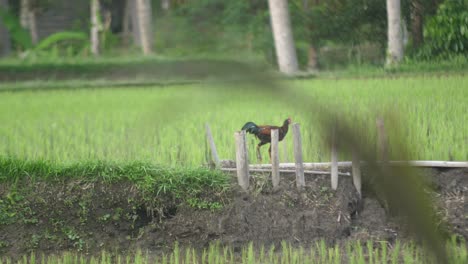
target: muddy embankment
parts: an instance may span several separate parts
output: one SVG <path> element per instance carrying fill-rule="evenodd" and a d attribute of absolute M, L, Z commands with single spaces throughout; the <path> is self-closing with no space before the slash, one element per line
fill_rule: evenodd
<path fill-rule="evenodd" d="M 137 188 L 127 183 L 108 183 L 71 180 L 56 182 L 25 182 L 14 185 L 4 183 L 0 185 L 0 255 L 14 258 L 30 252 L 56 253 L 67 249 L 96 255 L 103 249 L 123 253 L 141 248 L 153 252 L 169 251 L 176 240 L 180 245 L 201 248 L 215 241 L 239 249 L 248 242 L 269 245 L 285 241 L 306 246 L 320 239 L 330 244 L 360 239 L 386 240 L 390 242 L 405 238 L 405 231 L 394 218 L 388 216 L 378 200 L 364 185 L 364 198 L 359 201 L 350 177 L 341 177 L 338 191 L 330 191 L 329 176 L 306 176 L 306 189 L 301 193 L 295 189 L 294 175 L 282 175 L 281 188 L 273 193 L 268 180 L 269 174 L 255 176 L 252 182 L 252 191 L 247 194 L 234 187 L 225 196 L 222 202 L 225 207 L 213 211 L 196 209 L 185 205 L 178 206 L 170 202 L 148 215 L 147 206 Z M 439 215 L 447 222 L 440 227 L 468 238 L 468 169 L 455 169 L 445 170 L 425 169 L 420 171 L 429 181 L 434 192 L 433 196 Z"/>

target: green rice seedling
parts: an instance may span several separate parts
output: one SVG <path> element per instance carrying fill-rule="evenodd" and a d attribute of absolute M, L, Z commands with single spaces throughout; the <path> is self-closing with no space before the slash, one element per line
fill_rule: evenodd
<path fill-rule="evenodd" d="M 406 264 L 414 264 L 415 262 L 415 249 L 414 245 L 410 244 L 408 244 L 404 246 L 402 250 L 403 258 L 403 262 Z"/>
<path fill-rule="evenodd" d="M 3 91 L 0 100 L 0 154 L 24 159 L 47 160 L 65 164 L 94 160 L 100 160 L 120 162 L 134 160 L 157 164 L 198 166 L 207 162 L 204 133 L 204 123 L 209 122 L 221 159 L 233 159 L 235 154 L 233 135 L 247 121 L 268 124 L 280 124 L 285 117 L 291 116 L 294 122 L 302 123 L 304 161 L 329 161 L 329 149 L 322 140 L 316 124 L 293 106 L 285 104 L 273 96 L 258 95 L 246 89 L 245 95 L 229 91 L 222 97 L 213 97 L 214 88 L 207 84 L 159 89 L 139 89 L 132 87 L 125 89 L 82 89 L 32 92 L 28 91 L 13 93 Z M 463 132 L 467 130 L 467 122 L 459 122 L 456 116 L 463 116 L 468 92 L 463 85 L 468 77 L 464 76 L 451 76 L 444 79 L 424 76 L 399 79 L 355 80 L 305 80 L 291 82 L 291 89 L 310 95 L 311 102 L 316 99 L 324 103 L 323 111 L 337 106 L 354 118 L 362 120 L 355 125 L 366 127 L 368 132 L 363 138 L 372 141 L 376 140 L 375 121 L 376 115 L 386 110 L 398 110 L 403 118 L 402 126 L 407 130 L 407 141 L 415 143 L 410 150 L 413 159 L 458 160 L 468 160 L 468 151 Z M 282 162 L 291 161 L 293 145 L 288 135 L 280 144 Z M 249 155 L 254 163 L 256 139 L 248 136 Z M 173 109 L 174 105 L 190 101 L 194 101 L 185 105 L 185 110 Z M 312 114 L 318 117 L 322 114 L 320 110 Z M 213 103 L 196 103 L 207 102 L 208 97 Z M 274 109 L 266 112 L 260 109 Z M 340 159 L 350 158 L 341 155 Z"/>
<path fill-rule="evenodd" d="M 374 259 L 373 252 L 374 254 L 373 242 L 369 240 L 366 243 L 368 258 L 368 262 L 369 264 L 373 264 L 374 263 Z"/>
<path fill-rule="evenodd" d="M 310 252 L 310 259 L 315 262 L 316 261 L 318 260 L 318 257 L 317 257 L 315 248 L 312 246 L 311 245 Z"/>
<path fill-rule="evenodd" d="M 254 249 L 253 242 L 251 242 L 248 244 L 246 256 L 246 262 L 244 263 L 253 264 L 255 263 L 255 254 Z"/>
<path fill-rule="evenodd" d="M 387 242 L 385 241 L 380 241 L 381 251 L 382 251 L 381 256 L 381 263 L 387 263 Z"/>
<path fill-rule="evenodd" d="M 186 249 L 185 252 L 185 259 L 184 263 L 191 263 L 192 258 L 191 253 L 193 252 L 189 249 Z"/>
<path fill-rule="evenodd" d="M 349 260 L 350 264 L 354 264 L 358 262 L 357 261 L 356 258 L 355 253 L 352 249 L 351 242 L 347 242 L 345 246 L 345 250 L 346 250 L 347 257 Z"/>
<path fill-rule="evenodd" d="M 192 249 L 192 262 L 190 262 L 195 264 L 198 263 L 198 257 L 196 252 L 195 249 Z M 230 256 L 233 258 L 233 255 Z"/>
<path fill-rule="evenodd" d="M 392 264 L 396 264 L 399 263 L 400 247 L 400 242 L 401 241 L 397 240 L 393 248 L 391 255 L 391 262 Z"/>
<path fill-rule="evenodd" d="M 260 263 L 264 263 L 266 261 L 265 254 L 265 249 L 263 243 L 260 248 L 259 257 L 259 261 Z"/>
<path fill-rule="evenodd" d="M 337 264 L 342 263 L 342 257 L 340 252 L 341 252 L 338 245 L 335 245 L 334 250 L 334 263 Z"/>
<path fill-rule="evenodd" d="M 354 249 L 356 255 L 356 259 L 357 263 L 362 264 L 360 263 L 365 263 L 365 260 L 364 251 L 360 240 L 358 240 L 354 243 L 353 247 L 353 251 Z"/>
<path fill-rule="evenodd" d="M 180 250 L 178 242 L 177 241 L 174 245 L 174 247 L 173 251 L 171 255 L 170 262 L 175 264 L 179 264 L 180 258 Z M 211 246 L 210 247 L 211 249 Z"/>
<path fill-rule="evenodd" d="M 374 258 L 374 263 L 379 264 L 380 262 L 380 252 L 378 247 L 374 248 L 374 254 L 373 252 Z"/>
<path fill-rule="evenodd" d="M 350 242 L 343 246 L 337 245 L 331 247 L 327 247 L 321 256 L 321 241 L 310 247 L 310 251 L 306 251 L 301 247 L 294 247 L 289 243 L 282 243 L 282 250 L 276 253 L 272 246 L 262 260 L 259 250 L 264 249 L 264 247 L 254 247 L 252 243 L 247 244 L 241 251 L 241 257 L 236 260 L 231 247 L 221 247 L 219 243 L 215 243 L 201 251 L 201 262 L 199 262 L 197 253 L 194 248 L 174 249 L 169 255 L 165 254 L 155 257 L 151 262 L 148 252 L 143 255 L 141 250 L 137 250 L 135 253 L 124 256 L 116 255 L 114 259 L 110 258 L 111 254 L 107 252 L 102 252 L 97 256 L 92 256 L 86 260 L 81 253 L 65 252 L 60 254 L 41 257 L 43 263 L 68 263 L 72 264 L 81 263 L 133 263 L 137 264 L 154 263 L 164 263 L 168 264 L 185 263 L 211 263 L 215 264 L 236 263 L 248 264 L 257 263 L 282 263 L 286 264 L 307 263 L 320 263 L 324 264 L 347 263 L 355 263 L 359 264 L 370 263 L 388 263 L 386 262 L 380 262 L 379 254 L 376 249 L 372 249 L 373 260 L 363 258 L 364 254 L 358 251 L 365 249 L 359 246 L 360 242 Z M 397 241 L 392 252 L 391 263 L 412 263 L 416 264 L 435 263 L 429 257 L 431 252 L 423 252 L 421 247 L 411 242 L 401 243 Z M 466 250 L 466 244 L 464 241 L 452 240 L 447 242 L 448 249 L 451 253 L 451 263 L 458 264 L 466 263 L 467 259 Z M 19 264 L 34 263 L 38 261 L 30 254 L 22 257 L 16 262 Z M 0 258 L 0 264 L 7 263 L 11 263 L 11 259 L 7 258 Z M 365 245 L 369 244 L 366 240 Z M 184 256 L 182 259 L 177 258 Z"/>
<path fill-rule="evenodd" d="M 201 263 L 206 263 L 207 259 L 207 253 L 206 249 L 203 249 L 203 251 L 201 257 Z"/>
<path fill-rule="evenodd" d="M 134 258 L 134 262 L 137 263 L 143 263 L 143 258 L 142 251 L 139 249 L 138 249 L 135 254 Z"/>
<path fill-rule="evenodd" d="M 327 259 L 327 248 L 324 240 L 323 239 L 319 241 L 321 242 L 316 243 L 317 250 L 319 258 L 321 263 L 326 263 Z"/>
<path fill-rule="evenodd" d="M 268 255 L 269 257 L 269 263 L 274 263 L 275 261 L 275 253 L 274 255 L 275 250 L 275 246 L 272 244 L 270 247 Z"/>

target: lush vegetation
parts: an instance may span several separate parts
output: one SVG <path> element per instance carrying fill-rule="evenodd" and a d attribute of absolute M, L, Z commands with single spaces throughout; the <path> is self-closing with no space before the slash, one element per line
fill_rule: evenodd
<path fill-rule="evenodd" d="M 427 22 L 425 33 L 427 41 L 424 48 L 420 52 L 420 56 L 432 59 L 437 56 L 442 57 L 448 57 L 454 54 L 467 54 L 468 46 L 468 1 L 464 0 L 449 0 L 440 5 L 436 15 Z"/>
<path fill-rule="evenodd" d="M 204 123 L 209 122 L 221 158 L 234 159 L 235 155 L 233 132 L 239 130 L 246 121 L 280 125 L 286 117 L 291 116 L 294 121 L 302 124 L 305 161 L 329 161 L 328 149 L 321 140 L 316 121 L 309 119 L 310 114 L 318 118 L 322 112 L 303 113 L 290 102 L 285 102 L 273 94 L 268 95 L 255 92 L 248 88 L 240 88 L 229 86 L 222 87 L 216 84 L 146 88 L 129 87 L 125 89 L 114 88 L 93 90 L 87 89 L 43 91 L 3 92 L 0 101 L 0 153 L 5 156 L 33 160 L 46 160 L 63 164 L 92 161 L 130 162 L 135 161 L 164 165 L 183 165 L 198 166 L 205 164 L 209 155 L 205 142 Z M 322 104 L 324 109 L 336 107 L 352 116 L 364 116 L 372 126 L 367 129 L 366 140 L 375 141 L 375 113 L 390 110 L 399 114 L 402 119 L 401 126 L 406 129 L 412 158 L 435 160 L 467 160 L 466 123 L 460 120 L 466 113 L 467 90 L 466 86 L 467 76 L 453 76 L 445 78 L 424 76 L 393 79 L 335 80 L 301 80 L 285 83 L 292 93 L 309 96 L 312 104 Z M 281 144 L 281 161 L 292 161 L 292 140 L 290 136 Z M 256 140 L 249 136 L 249 146 L 252 158 Z"/>
<path fill-rule="evenodd" d="M 428 259 L 428 254 L 423 252 L 419 247 L 412 243 L 401 244 L 398 240 L 392 248 L 384 241 L 378 242 L 368 241 L 364 243 L 360 241 L 348 242 L 343 248 L 337 245 L 329 248 L 323 240 L 308 248 L 296 247 L 285 242 L 278 248 L 271 246 L 270 248 L 254 247 L 252 243 L 243 247 L 240 252 L 235 252 L 231 246 L 223 247 L 218 244 L 213 244 L 201 251 L 190 248 L 182 249 L 176 244 L 172 253 L 159 255 L 152 253 L 139 251 L 131 255 L 115 254 L 103 251 L 99 257 L 87 257 L 74 253 L 65 253 L 61 255 L 37 256 L 33 253 L 29 256 L 25 256 L 16 263 L 20 264 L 51 263 L 133 263 L 137 264 L 156 263 L 174 264 L 179 263 L 191 264 L 200 263 L 243 263 L 247 264 L 264 263 L 279 264 L 314 263 L 330 264 L 349 263 L 359 264 L 368 263 L 390 263 L 394 264 L 399 263 L 411 264 L 426 263 L 435 263 Z M 465 242 L 458 243 L 455 237 L 447 244 L 450 254 L 450 263 L 460 264 L 468 262 L 468 254 Z M 0 263 L 12 263 L 10 259 L 0 259 Z"/>
<path fill-rule="evenodd" d="M 140 162 L 115 163 L 91 161 L 68 165 L 54 164 L 44 161 L 28 161 L 9 158 L 0 158 L 0 182 L 7 182 L 17 184 L 25 180 L 29 181 L 44 180 L 61 182 L 68 179 L 77 179 L 90 182 L 102 182 L 109 183 L 125 181 L 129 184 L 134 184 L 140 191 L 143 200 L 149 206 L 158 207 L 165 207 L 165 203 L 178 205 L 183 203 L 196 208 L 205 209 L 219 209 L 223 205 L 218 201 L 228 188 L 230 182 L 229 176 L 218 171 L 205 168 L 172 168 L 157 166 Z M 19 201 L 12 198 L 13 192 L 0 199 L 0 225 L 10 223 L 21 220 L 21 209 L 16 206 L 20 205 Z"/>
<path fill-rule="evenodd" d="M 276 63 L 267 2 L 263 1 L 232 1 L 214 0 L 192 1 L 172 1 L 170 11 L 160 9 L 161 1 L 151 1 L 154 14 L 155 33 L 151 35 L 157 54 L 171 57 L 230 54 L 236 57 L 243 53 L 244 57 L 256 56 L 273 65 Z M 311 45 L 317 49 L 319 66 L 321 70 L 333 69 L 344 64 L 372 65 L 382 65 L 385 57 L 387 24 L 386 18 L 386 6 L 384 0 L 354 0 L 314 1 L 292 0 L 289 4 L 298 58 L 304 69 L 308 62 L 308 53 Z M 409 35 L 406 47 L 408 58 L 419 59 L 449 58 L 453 56 L 466 56 L 468 35 L 467 25 L 467 0 L 452 0 L 418 1 L 402 0 L 402 15 Z M 91 56 L 87 23 L 64 30 L 33 44 L 28 30 L 21 26 L 19 2 L 12 1 L 10 9 L 0 8 L 0 19 L 9 31 L 13 49 L 19 51 L 22 59 L 42 59 L 66 57 L 77 58 Z M 121 1 L 101 1 L 103 10 L 112 12 L 112 26 L 100 29 L 102 54 L 113 56 L 137 53 L 127 36 L 122 36 L 124 20 L 121 13 L 114 11 L 124 8 Z M 421 28 L 424 32 L 424 45 L 417 46 L 412 43 L 415 33 L 411 31 L 415 8 L 419 10 L 420 20 L 425 22 Z M 35 8 L 43 11 L 54 10 L 60 1 L 49 0 L 45 1 L 33 1 Z M 415 7 L 416 2 L 421 6 Z"/>

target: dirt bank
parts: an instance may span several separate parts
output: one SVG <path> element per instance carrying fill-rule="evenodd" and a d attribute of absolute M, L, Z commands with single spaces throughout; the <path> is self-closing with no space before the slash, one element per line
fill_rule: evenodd
<path fill-rule="evenodd" d="M 103 249 L 124 252 L 141 248 L 156 252 L 168 250 L 176 240 L 181 244 L 201 248 L 216 240 L 238 248 L 248 242 L 263 244 L 279 243 L 284 240 L 296 244 L 307 245 L 319 239 L 325 239 L 327 243 L 343 243 L 349 240 L 368 239 L 393 241 L 405 237 L 403 229 L 387 216 L 385 211 L 375 198 L 365 194 L 360 202 L 349 177 L 341 177 L 339 188 L 336 192 L 330 190 L 329 176 L 306 176 L 307 188 L 302 192 L 296 192 L 293 174 L 282 176 L 281 188 L 273 193 L 266 175 L 256 175 L 251 194 L 246 194 L 235 187 L 221 200 L 225 207 L 213 211 L 196 209 L 187 205 L 178 206 L 169 201 L 161 208 L 148 214 L 147 205 L 136 187 L 126 183 L 108 183 L 71 180 L 56 182 L 24 182 L 16 185 L 0 184 L 0 255 L 16 257 L 32 251 L 50 253 L 66 250 L 77 250 L 91 254 L 98 254 Z M 468 193 L 468 169 L 434 170 L 420 170 L 430 181 L 435 191 L 434 198 L 439 213 L 449 224 L 443 227 L 468 239 L 468 205 L 466 201 Z"/>

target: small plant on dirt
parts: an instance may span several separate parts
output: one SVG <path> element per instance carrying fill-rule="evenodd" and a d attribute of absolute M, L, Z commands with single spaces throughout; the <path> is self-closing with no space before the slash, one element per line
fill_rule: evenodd
<path fill-rule="evenodd" d="M 33 234 L 30 239 L 28 245 L 29 250 L 31 251 L 38 248 L 40 240 L 41 240 L 41 236 L 36 234 Z"/>
<path fill-rule="evenodd" d="M 62 231 L 66 236 L 72 244 L 74 248 L 78 250 L 79 252 L 83 250 L 85 245 L 85 242 L 76 231 L 72 228 L 65 228 Z"/>
<path fill-rule="evenodd" d="M 98 218 L 99 221 L 104 223 L 108 222 L 111 218 L 111 214 L 107 213 L 108 214 L 103 215 Z"/>
<path fill-rule="evenodd" d="M 114 208 L 114 212 L 112 216 L 112 220 L 115 221 L 119 221 L 121 218 L 123 213 L 123 209 L 119 207 L 115 209 Z"/>
<path fill-rule="evenodd" d="M 9 243 L 5 241 L 1 240 L 0 241 L 0 249 L 3 248 L 5 248 L 9 246 Z"/>
<path fill-rule="evenodd" d="M 131 229 L 135 229 L 135 223 L 136 221 L 139 217 L 136 211 L 136 209 L 132 210 L 132 211 L 127 213 L 126 215 L 126 219 L 130 221 L 131 221 Z"/>
<path fill-rule="evenodd" d="M 85 224 L 87 222 L 89 211 L 88 202 L 87 202 L 83 200 L 79 202 L 79 210 L 78 215 L 79 213 L 80 222 L 81 224 Z"/>
<path fill-rule="evenodd" d="M 197 198 L 188 198 L 187 201 L 188 205 L 191 207 L 199 209 L 208 209 L 213 210 L 211 211 L 217 210 L 222 208 L 222 204 L 218 202 L 211 202 L 207 201 Z"/>
<path fill-rule="evenodd" d="M 0 225 L 6 225 L 15 222 L 16 217 L 17 213 L 16 211 L 9 201 L 7 200 L 0 199 Z"/>
<path fill-rule="evenodd" d="M 24 206 L 21 211 L 22 218 L 22 222 L 26 224 L 28 224 L 35 225 L 39 223 L 39 219 L 37 217 L 35 212 L 28 206 Z"/>
<path fill-rule="evenodd" d="M 49 229 L 46 229 L 44 232 L 43 236 L 44 238 L 45 239 L 51 242 L 56 241 L 58 239 L 57 235 L 52 234 Z"/>
<path fill-rule="evenodd" d="M 10 224 L 22 218 L 21 217 L 22 210 L 21 205 L 22 200 L 23 202 L 24 197 L 16 192 L 17 191 L 11 191 L 1 198 L 0 200 L 0 225 L 3 224 Z"/>
<path fill-rule="evenodd" d="M 51 222 L 53 227 L 54 227 L 54 231 L 57 232 L 61 230 L 64 226 L 64 220 L 63 220 L 59 218 L 51 217 L 49 221 Z"/>

